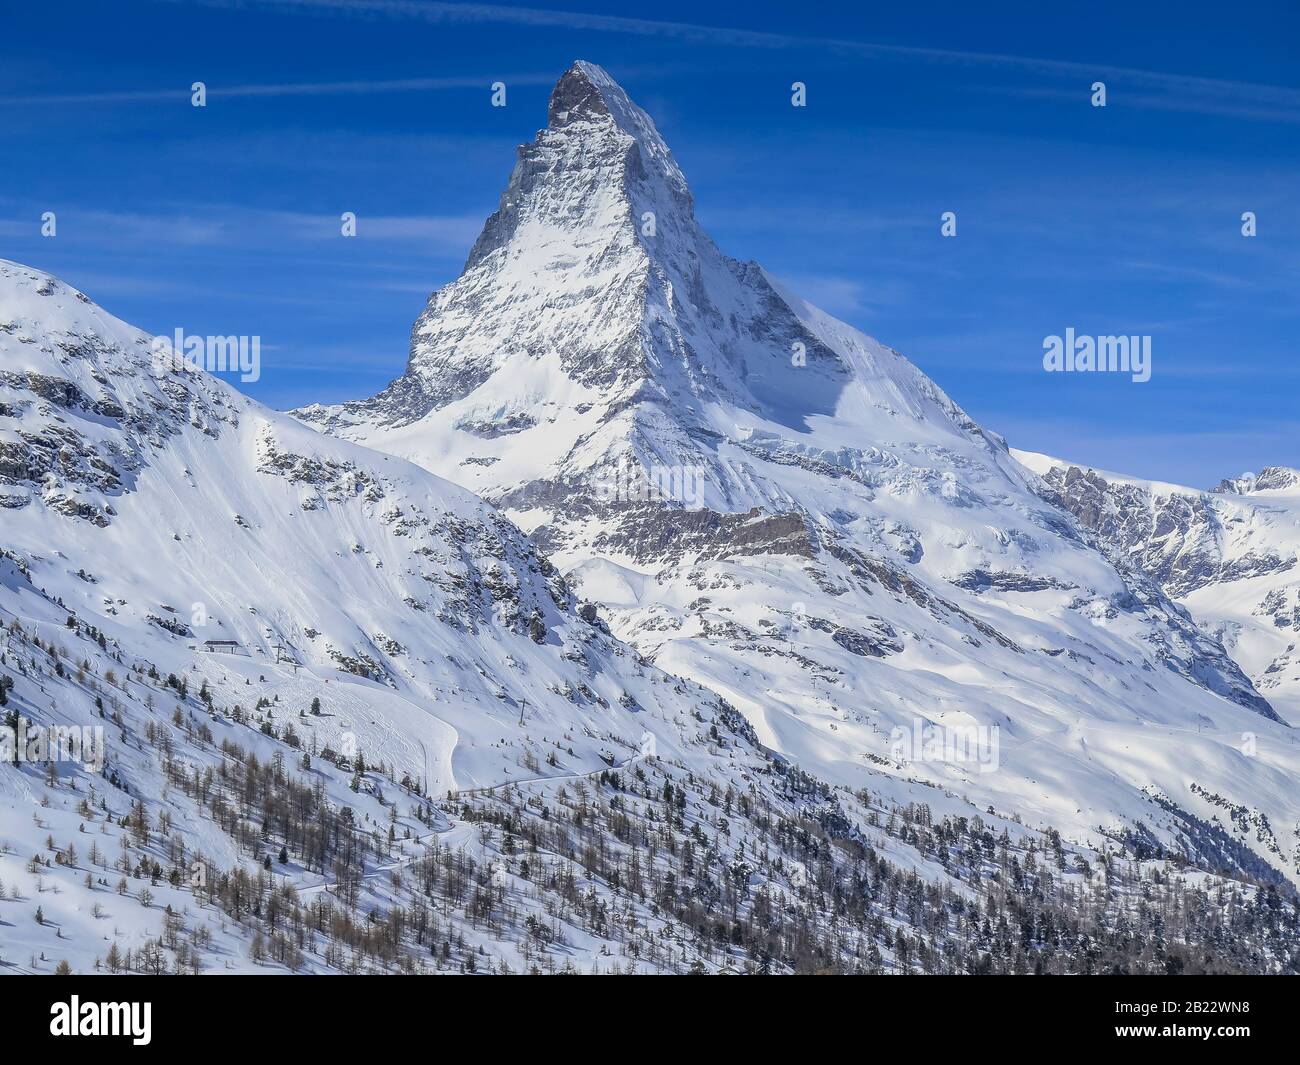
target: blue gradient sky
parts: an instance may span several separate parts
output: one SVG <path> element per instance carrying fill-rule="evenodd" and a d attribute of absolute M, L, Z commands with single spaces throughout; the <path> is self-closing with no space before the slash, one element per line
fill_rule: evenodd
<path fill-rule="evenodd" d="M 152 331 L 261 335 L 264 378 L 247 390 L 276 407 L 370 395 L 403 368 L 410 326 L 430 290 L 454 277 L 513 166 L 514 148 L 544 124 L 548 88 L 575 57 L 603 64 L 656 119 L 692 184 L 701 220 L 730 255 L 758 260 L 816 302 L 910 356 L 981 422 L 1019 446 L 1130 473 L 1200 485 L 1267 464 L 1300 465 L 1297 282 L 1300 278 L 1300 4 L 1092 4 L 1048 14 L 1040 3 L 888 5 L 839 10 L 778 3 L 663 2 L 642 7 L 589 3 L 514 7 L 387 0 L 46 3 L 0 5 L 0 255 L 55 272 L 125 319 Z M 1145 385 L 1121 376 L 1046 375 L 1041 367 L 1043 337 L 1070 328 L 1085 334 L 1151 334 L 1155 376 Z M 360 215 L 357 239 L 338 236 L 341 211 Z M 189 84 L 208 83 L 209 107 L 189 107 Z M 958 237 L 940 238 L 939 214 L 957 211 Z M 809 107 L 790 107 L 791 81 L 808 84 Z M 508 83 L 508 107 L 491 108 L 489 84 Z M 40 237 L 40 214 L 58 212 L 58 237 Z M 1092 81 L 1107 82 L 1109 106 L 1089 106 Z M 1257 212 L 1259 237 L 1240 236 L 1240 214 Z"/>

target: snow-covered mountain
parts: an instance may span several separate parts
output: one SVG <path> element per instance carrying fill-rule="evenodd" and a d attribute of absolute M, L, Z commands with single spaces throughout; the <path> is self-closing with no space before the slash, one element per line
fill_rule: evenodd
<path fill-rule="evenodd" d="M 661 671 L 618 640 L 517 528 L 478 498 L 402 460 L 316 433 L 195 369 L 158 356 L 153 341 L 48 274 L 0 261 L 0 716 L 21 742 L 0 749 L 0 971 L 367 971 L 1028 971 L 1159 970 L 1171 963 L 1226 971 L 1283 969 L 1297 929 L 1269 919 L 1276 877 L 1226 830 L 1184 821 L 1203 859 L 1229 879 L 1188 869 L 1141 829 L 1087 845 L 973 807 L 961 797 L 878 774 L 836 790 L 767 752 L 743 718 L 711 692 Z M 984 938 L 987 915 L 1006 903 L 1010 868 L 1014 894 L 1043 930 L 1065 925 L 1079 896 L 1094 899 L 1093 951 L 1075 952 L 1044 934 L 1027 946 Z M 1204 900 L 1204 923 L 1156 951 L 1134 940 L 1126 915 L 1157 872 L 1163 884 L 1151 920 L 1193 895 Z M 1234 928 L 1232 950 L 1213 945 Z"/>
<path fill-rule="evenodd" d="M 325 431 L 413 461 L 488 498 L 528 531 L 618 635 L 670 672 L 705 685 L 742 710 L 764 744 L 833 783 L 855 788 L 880 775 L 928 780 L 985 806 L 1088 839 L 1143 819 L 1158 838 L 1197 851 L 1180 817 L 1224 822 L 1277 868 L 1295 877 L 1300 803 L 1293 786 L 1300 758 L 1289 731 L 1227 652 L 1141 568 L 1108 553 L 1097 535 L 1055 504 L 1051 490 L 900 354 L 813 308 L 756 265 L 726 258 L 696 223 L 688 185 L 653 123 L 598 66 L 577 62 L 557 83 L 546 127 L 521 151 L 505 191 L 457 280 L 433 294 L 414 328 L 407 370 L 373 399 L 296 412 Z M 903 758 L 918 725 L 997 738 L 996 763 Z"/>
<path fill-rule="evenodd" d="M 1224 481 L 1208 491 L 1126 477 L 1028 453 L 1016 453 L 1023 463 L 1042 477 L 1061 506 L 1098 534 L 1115 558 L 1127 560 L 1147 572 L 1192 613 L 1202 628 L 1221 641 L 1264 696 L 1291 724 L 1300 724 L 1300 471 L 1278 466 Z"/>
<path fill-rule="evenodd" d="M 36 745 L 0 751 L 0 971 L 366 971 L 877 971 L 900 972 L 1294 971 L 1300 916 L 1278 902 L 1296 872 L 1300 751 L 1252 682 L 1150 575 L 1063 508 L 1056 493 L 901 356 L 805 304 L 759 268 L 727 259 L 697 226 L 685 181 L 651 122 L 599 68 L 578 63 L 556 86 L 548 127 L 527 147 L 461 278 L 434 295 L 415 329 L 408 371 L 373 400 L 282 415 L 158 351 L 154 341 L 49 274 L 0 260 L 0 718 Z"/>
<path fill-rule="evenodd" d="M 853 789 L 832 788 L 764 749 L 744 719 L 712 693 L 657 669 L 617 640 L 519 530 L 481 500 L 404 461 L 317 434 L 194 369 L 159 359 L 151 340 L 48 274 L 0 261 L 0 808 L 0 972 L 884 971 L 899 972 L 1289 971 L 1300 919 L 1277 919 L 1278 881 L 1236 831 L 1150 802 L 1145 821 L 1178 825 L 1167 851 L 1141 822 L 1088 846 L 1044 827 L 977 810 L 957 794 L 867 771 Z M 1011 935 L 1008 907 L 1036 933 Z M 1087 937 L 1087 950 L 1055 932 L 1069 926 Z"/>

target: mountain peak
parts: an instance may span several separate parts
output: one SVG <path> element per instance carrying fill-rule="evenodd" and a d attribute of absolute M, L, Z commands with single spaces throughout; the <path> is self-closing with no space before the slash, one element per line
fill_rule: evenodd
<path fill-rule="evenodd" d="M 629 232 L 648 212 L 661 222 L 684 232 L 694 230 L 692 202 L 686 180 L 650 116 L 631 101 L 622 88 L 599 66 L 578 60 L 562 75 L 551 94 L 547 124 L 531 142 L 518 148 L 518 159 L 497 211 L 488 219 L 468 258 L 466 270 L 474 269 L 495 253 L 509 246 L 523 226 L 524 236 L 519 247 L 552 246 L 584 233 L 601 245 L 613 238 L 611 227 L 623 227 Z"/>
<path fill-rule="evenodd" d="M 1300 470 L 1283 466 L 1270 466 L 1262 469 L 1258 474 L 1247 472 L 1236 478 L 1222 480 L 1212 491 L 1219 494 L 1235 494 L 1244 495 L 1265 491 L 1293 491 L 1300 486 Z"/>
<path fill-rule="evenodd" d="M 552 92 L 548 107 L 548 127 L 559 128 L 585 117 L 612 115 L 606 94 L 612 96 L 616 93 L 627 101 L 626 94 L 601 67 L 578 59 L 561 77 Z"/>
<path fill-rule="evenodd" d="M 584 121 L 609 119 L 617 127 L 643 145 L 656 143 L 662 146 L 664 142 L 650 116 L 633 102 L 620 85 L 601 66 L 577 59 L 560 78 L 552 92 L 548 106 L 548 129 L 556 130 Z"/>
<path fill-rule="evenodd" d="M 548 106 L 548 127 L 539 137 L 566 135 L 571 128 L 585 132 L 592 126 L 629 136 L 639 150 L 638 170 L 644 173 L 653 172 L 679 197 L 689 202 L 689 193 L 685 179 L 673 159 L 672 154 L 650 115 L 631 100 L 623 88 L 601 66 L 577 59 L 560 78 L 552 92 Z"/>

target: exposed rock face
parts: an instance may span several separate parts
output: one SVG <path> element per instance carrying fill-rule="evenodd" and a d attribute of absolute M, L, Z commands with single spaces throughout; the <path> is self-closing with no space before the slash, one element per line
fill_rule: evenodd
<path fill-rule="evenodd" d="M 1106 549 L 1118 562 L 1134 565 L 1162 585 L 1168 594 L 1185 604 L 1205 630 L 1221 639 L 1254 683 L 1292 722 L 1300 722 L 1300 666 L 1293 657 L 1290 634 L 1300 627 L 1300 477 L 1292 468 L 1274 467 L 1223 482 L 1212 492 L 1123 478 L 1037 456 L 1026 456 L 1027 463 L 1043 476 L 1047 496 L 1097 533 Z"/>
<path fill-rule="evenodd" d="M 744 712 L 765 744 L 837 783 L 855 785 L 887 755 L 891 731 L 916 721 L 996 725 L 1008 738 L 999 772 L 979 776 L 951 766 L 908 768 L 981 803 L 1037 815 L 1041 779 L 1058 781 L 1045 804 L 1084 833 L 1147 804 L 1151 786 L 1211 817 L 1178 768 L 1189 720 L 1220 721 L 1220 737 L 1271 724 L 1275 712 L 1227 653 L 1218 633 L 1202 631 L 1152 576 L 1015 460 L 999 436 L 982 428 L 902 355 L 808 305 L 757 265 L 727 258 L 699 226 L 686 180 L 651 119 L 599 68 L 579 62 L 555 86 L 545 128 L 519 150 L 513 172 L 460 277 L 433 294 L 414 327 L 406 371 L 377 397 L 296 414 L 327 431 L 409 459 L 491 499 L 531 533 L 612 631 L 662 666 L 713 688 Z M 1136 516 L 1112 515 L 1098 486 L 1083 483 L 1080 499 L 1137 541 Z M 1214 543 L 1213 522 L 1193 501 L 1156 524 L 1199 529 Z M 1112 729 L 1141 722 L 1144 756 L 1139 767 Z M 1195 573 L 1190 550 L 1169 561 L 1169 572 Z"/>
<path fill-rule="evenodd" d="M 1169 594 L 1178 598 L 1207 585 L 1290 571 L 1298 562 L 1295 553 L 1281 554 L 1274 549 L 1252 550 L 1231 557 L 1225 520 L 1230 520 L 1211 494 L 1177 491 L 1161 493 L 1146 485 L 1107 480 L 1095 471 L 1061 465 L 1053 467 L 1043 478 L 1053 492 L 1052 499 L 1100 536 L 1104 542 L 1162 584 Z"/>

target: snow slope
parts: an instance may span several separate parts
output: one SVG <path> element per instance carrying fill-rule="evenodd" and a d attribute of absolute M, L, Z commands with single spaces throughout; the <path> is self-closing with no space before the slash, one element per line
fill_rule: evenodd
<path fill-rule="evenodd" d="M 151 822 L 184 825 L 179 844 L 223 870 L 254 857 L 182 795 L 148 749 L 165 734 L 166 752 L 185 751 L 195 772 L 222 766 L 227 740 L 267 760 L 310 751 L 330 806 L 424 837 L 429 827 L 383 794 L 401 779 L 407 799 L 528 781 L 571 781 L 654 755 L 700 763 L 724 712 L 716 697 L 649 666 L 577 606 L 563 579 L 516 527 L 475 496 L 407 462 L 316 433 L 290 417 L 268 410 L 203 371 L 157 358 L 150 337 L 109 315 L 77 290 L 44 273 L 0 260 L 0 675 L 14 684 L 4 700 L 6 725 L 105 729 L 103 766 L 63 759 L 44 780 L 42 762 L 0 766 L 0 883 L 15 892 L 29 881 L 50 922 L 24 920 L 17 944 L 30 958 L 15 964 L 11 934 L 0 934 L 0 960 L 30 969 L 43 942 L 87 966 L 111 938 L 136 949 L 155 933 L 161 907 L 189 905 L 176 885 L 153 883 L 155 898 L 126 930 L 89 912 L 107 885 L 81 885 L 79 872 L 45 896 L 44 840 L 76 838 L 100 817 L 104 837 L 140 802 Z M 231 933 L 214 947 L 241 968 L 249 944 Z M 323 873 L 299 866 L 292 880 L 304 888 Z"/>
<path fill-rule="evenodd" d="M 145 336 L 106 315 L 69 288 L 43 274 L 0 263 L 0 345 L 4 365 L 0 441 L 5 463 L 4 546 L 23 559 L 33 583 L 105 632 L 170 669 L 191 660 L 190 648 L 206 640 L 234 640 L 244 656 L 206 658 L 234 683 L 284 657 L 329 678 L 338 691 L 337 727 L 355 727 L 381 709 L 393 726 L 373 737 L 379 756 L 423 770 L 414 752 L 421 741 L 429 752 L 430 791 L 500 781 L 509 775 L 511 755 L 492 746 L 531 728 L 554 727 L 601 735 L 615 728 L 635 746 L 645 727 L 619 703 L 634 700 L 651 714 L 676 714 L 693 704 L 658 694 L 632 655 L 576 614 L 564 582 L 515 528 L 472 495 L 409 464 L 319 434 L 257 404 L 199 370 L 156 371 Z M 579 738 L 577 758 L 598 766 L 597 742 Z"/>

